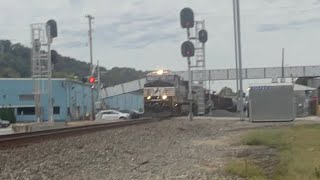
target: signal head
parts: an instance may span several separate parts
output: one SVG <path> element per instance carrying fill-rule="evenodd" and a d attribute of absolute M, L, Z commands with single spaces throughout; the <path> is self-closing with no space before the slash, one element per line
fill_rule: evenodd
<path fill-rule="evenodd" d="M 202 43 L 206 43 L 208 39 L 208 34 L 206 30 L 200 30 L 198 33 L 199 41 Z"/>
<path fill-rule="evenodd" d="M 194 27 L 194 14 L 192 10 L 193 9 L 187 8 L 185 8 L 181 10 L 180 15 L 180 19 L 181 27 L 184 28 L 190 28 Z"/>
<path fill-rule="evenodd" d="M 193 57 L 195 53 L 195 48 L 192 42 L 190 41 L 184 41 L 186 42 L 182 43 L 181 48 L 181 52 L 183 57 Z"/>
<path fill-rule="evenodd" d="M 95 77 L 91 76 L 92 77 L 89 77 L 88 81 L 90 82 L 88 83 L 94 84 L 95 82 Z"/>

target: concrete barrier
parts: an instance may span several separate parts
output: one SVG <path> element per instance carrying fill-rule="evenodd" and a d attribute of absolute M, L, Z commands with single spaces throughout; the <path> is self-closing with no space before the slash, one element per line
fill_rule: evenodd
<path fill-rule="evenodd" d="M 19 133 L 30 132 L 32 131 L 32 126 L 28 124 L 14 124 L 13 126 L 12 124 L 12 128 L 15 133 Z"/>

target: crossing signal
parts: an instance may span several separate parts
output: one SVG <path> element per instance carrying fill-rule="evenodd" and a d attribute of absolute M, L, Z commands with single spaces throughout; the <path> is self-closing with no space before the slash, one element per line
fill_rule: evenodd
<path fill-rule="evenodd" d="M 95 77 L 91 76 L 90 78 L 89 76 L 89 83 L 94 84 L 95 82 Z"/>
<path fill-rule="evenodd" d="M 192 42 L 188 41 L 184 41 L 186 42 L 182 43 L 181 48 L 181 52 L 183 57 L 193 57 L 195 53 L 195 48 Z"/>
<path fill-rule="evenodd" d="M 192 10 L 193 9 L 187 8 L 185 8 L 181 10 L 180 15 L 180 20 L 182 28 L 193 28 L 194 26 L 194 14 Z"/>
<path fill-rule="evenodd" d="M 198 34 L 199 40 L 201 43 L 206 43 L 208 39 L 208 34 L 206 30 L 200 30 Z"/>

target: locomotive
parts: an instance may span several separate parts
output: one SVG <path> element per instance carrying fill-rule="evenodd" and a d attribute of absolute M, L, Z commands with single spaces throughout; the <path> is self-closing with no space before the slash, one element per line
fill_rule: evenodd
<path fill-rule="evenodd" d="M 158 70 L 147 74 L 146 78 L 146 82 L 143 89 L 144 97 L 144 105 L 145 113 L 153 113 L 169 115 L 173 116 L 178 115 L 184 115 L 188 113 L 189 102 L 187 98 L 188 90 L 188 81 L 183 81 L 181 77 L 175 74 L 169 70 Z M 197 113 L 197 102 L 192 103 L 194 113 Z"/>
<path fill-rule="evenodd" d="M 147 74 L 146 78 L 146 82 L 144 86 L 143 92 L 144 96 L 144 110 L 145 114 L 153 116 L 171 116 L 188 115 L 189 110 L 188 91 L 188 81 L 185 81 L 178 75 L 169 70 L 158 70 Z M 237 111 L 235 104 L 232 98 L 222 97 L 218 95 L 210 94 L 210 92 L 204 89 L 202 85 L 194 84 L 192 86 L 192 110 L 194 115 L 204 115 L 209 112 L 209 108 L 216 109 L 227 110 L 233 112 Z M 209 96 L 211 96 L 211 104 L 209 101 Z"/>

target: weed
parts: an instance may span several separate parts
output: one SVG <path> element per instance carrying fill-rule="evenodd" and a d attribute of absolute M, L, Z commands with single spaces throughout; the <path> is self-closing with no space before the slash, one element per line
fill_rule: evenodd
<path fill-rule="evenodd" d="M 314 174 L 314 175 L 316 178 L 320 179 L 320 165 L 317 167 L 315 167 Z"/>
<path fill-rule="evenodd" d="M 253 163 L 246 159 L 241 159 L 243 160 L 236 160 L 229 163 L 226 167 L 226 171 L 231 174 L 244 178 L 251 179 L 265 179 L 263 174 L 261 168 Z"/>

